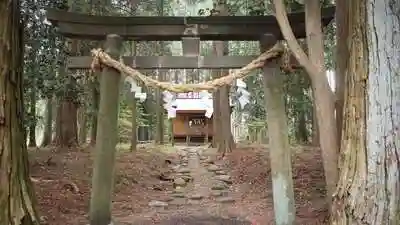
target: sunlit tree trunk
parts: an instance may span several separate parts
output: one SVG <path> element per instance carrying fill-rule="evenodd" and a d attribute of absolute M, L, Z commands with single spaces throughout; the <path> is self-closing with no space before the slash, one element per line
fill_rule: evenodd
<path fill-rule="evenodd" d="M 54 102 L 52 97 L 51 97 L 47 99 L 45 113 L 45 121 L 43 139 L 42 146 L 48 146 L 51 142 L 52 137 L 53 111 L 52 106 Z"/>
<path fill-rule="evenodd" d="M 29 95 L 30 100 L 29 105 L 29 111 L 30 119 L 28 129 L 29 133 L 28 140 L 28 146 L 31 147 L 36 147 L 36 127 L 37 123 L 36 112 L 36 106 L 37 100 L 36 91 L 35 89 L 37 88 L 35 84 L 30 91 L 31 92 Z"/>
<path fill-rule="evenodd" d="M 77 121 L 78 103 L 77 101 L 78 97 L 76 89 L 77 85 L 77 79 L 63 69 L 61 69 L 64 77 L 64 85 L 63 89 L 62 94 L 59 99 L 59 103 L 57 109 L 56 131 L 56 135 L 55 144 L 61 147 L 72 147 L 78 145 L 78 132 Z M 71 43 L 68 50 L 69 50 L 70 54 L 75 55 L 77 54 L 79 46 L 79 42 L 76 40 L 71 40 Z"/>
<path fill-rule="evenodd" d="M 218 141 L 218 152 L 222 154 L 221 156 L 225 156 L 225 153 L 231 152 L 235 145 L 231 129 L 231 110 L 229 97 L 229 93 L 230 85 L 225 85 L 220 88 L 215 95 L 215 100 L 214 107 L 214 116 L 220 117 L 213 121 L 218 123 L 214 124 L 218 129 L 214 131 L 214 136 L 217 132 L 221 134 L 215 139 Z M 214 53 L 219 56 L 229 55 L 228 42 L 218 41 L 214 41 L 213 46 Z M 214 8 L 216 12 L 214 16 L 228 16 L 227 1 L 216 1 L 215 4 L 215 8 Z M 225 76 L 227 71 L 222 72 L 220 71 L 215 71 L 215 73 L 219 73 L 217 77 Z"/>
<path fill-rule="evenodd" d="M 340 146 L 341 135 L 342 131 L 343 115 L 344 93 L 344 84 L 345 76 L 348 60 L 348 44 L 346 39 L 348 35 L 348 15 L 347 0 L 336 0 L 336 36 L 337 43 L 336 46 L 336 60 L 335 83 L 336 104 L 335 106 L 336 112 L 336 116 L 338 135 L 338 141 Z"/>
<path fill-rule="evenodd" d="M 78 140 L 80 145 L 85 144 L 87 139 L 87 126 L 86 105 L 84 104 L 82 104 L 79 109 L 78 112 L 79 117 L 78 118 L 79 126 L 79 130 L 78 134 L 79 136 Z"/>
<path fill-rule="evenodd" d="M 0 97 L 0 201 L 0 225 L 39 225 L 38 218 L 36 214 L 34 197 L 32 185 L 29 178 L 28 163 L 28 155 L 26 146 L 23 122 L 23 101 L 22 72 L 23 57 L 22 26 L 20 22 L 20 4 L 18 0 L 11 0 L 7 1 L 0 1 Z"/>
<path fill-rule="evenodd" d="M 340 177 L 336 194 L 334 200 L 332 221 L 336 225 L 364 224 L 371 225 L 398 225 L 400 220 L 400 81 L 399 70 L 400 48 L 400 20 L 399 15 L 400 3 L 389 0 L 382 1 L 370 0 L 355 0 L 347 2 L 350 17 L 348 27 L 350 33 L 348 37 L 350 58 L 348 64 L 345 87 L 344 124 L 341 146 L 342 158 L 340 165 Z"/>

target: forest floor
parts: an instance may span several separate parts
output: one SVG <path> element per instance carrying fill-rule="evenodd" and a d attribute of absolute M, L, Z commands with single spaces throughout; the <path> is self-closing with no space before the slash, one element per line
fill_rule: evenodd
<path fill-rule="evenodd" d="M 268 156 L 268 148 L 254 147 L 241 147 L 236 149 L 223 160 L 216 160 L 215 151 L 201 147 L 168 147 L 158 148 L 146 146 L 133 153 L 120 150 L 117 156 L 113 208 L 113 219 L 116 225 L 144 225 L 151 224 L 174 225 L 187 224 L 193 225 L 274 224 L 271 174 Z M 40 215 L 46 225 L 88 225 L 88 218 L 92 165 L 91 148 L 65 150 L 44 149 L 30 150 L 30 172 L 38 199 Z M 292 158 L 294 167 L 293 176 L 295 184 L 296 224 L 303 225 L 326 224 L 327 211 L 325 201 L 325 185 L 322 164 L 319 149 L 305 146 L 292 147 L 294 154 Z"/>

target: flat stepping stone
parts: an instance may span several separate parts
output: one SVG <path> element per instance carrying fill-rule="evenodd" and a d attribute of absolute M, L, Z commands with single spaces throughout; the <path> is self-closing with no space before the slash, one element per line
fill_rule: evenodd
<path fill-rule="evenodd" d="M 186 173 L 190 173 L 191 172 L 189 168 L 183 167 L 184 168 L 180 168 L 175 172 L 185 174 Z"/>
<path fill-rule="evenodd" d="M 171 168 L 175 171 L 178 171 L 181 166 L 180 165 L 176 165 Z"/>
<path fill-rule="evenodd" d="M 222 194 L 222 191 L 218 190 L 212 190 L 211 192 L 211 196 L 216 197 L 222 196 L 223 192 Z"/>
<path fill-rule="evenodd" d="M 164 207 L 168 206 L 168 203 L 163 201 L 151 200 L 153 201 L 150 201 L 148 205 L 151 207 Z"/>
<path fill-rule="evenodd" d="M 222 182 L 218 182 L 214 184 L 211 188 L 213 190 L 223 190 L 228 188 L 226 184 Z"/>
<path fill-rule="evenodd" d="M 185 191 L 183 187 L 178 186 L 174 189 L 174 193 L 184 193 L 184 191 Z"/>
<path fill-rule="evenodd" d="M 174 198 L 185 198 L 185 197 L 184 193 L 174 193 L 170 195 Z"/>
<path fill-rule="evenodd" d="M 183 178 L 179 177 L 174 179 L 174 184 L 178 186 L 185 186 L 186 184 L 186 182 Z"/>
<path fill-rule="evenodd" d="M 186 181 L 184 182 L 189 182 L 193 180 L 194 179 L 190 176 L 188 175 L 184 175 L 179 178 L 182 178 L 184 180 Z"/>
<path fill-rule="evenodd" d="M 208 157 L 204 156 L 200 156 L 200 160 L 203 160 L 204 161 L 208 159 Z"/>
<path fill-rule="evenodd" d="M 173 205 L 177 206 L 186 204 L 187 203 L 185 198 L 177 198 L 175 199 L 169 203 L 169 205 Z"/>
<path fill-rule="evenodd" d="M 215 174 L 218 175 L 227 175 L 227 172 L 222 170 L 218 170 L 220 171 L 215 171 Z"/>
<path fill-rule="evenodd" d="M 220 170 L 220 168 L 216 165 L 212 164 L 214 165 L 210 165 L 208 168 L 207 167 L 208 171 L 214 172 Z"/>
<path fill-rule="evenodd" d="M 187 162 L 188 160 L 188 156 L 186 155 L 185 156 L 181 158 L 181 162 L 184 163 L 182 162 Z M 185 153 L 187 154 L 189 153 Z"/>
<path fill-rule="evenodd" d="M 169 196 L 167 196 L 160 199 L 162 202 L 170 202 L 175 199 Z"/>
<path fill-rule="evenodd" d="M 182 158 L 183 157 L 187 156 L 188 153 L 185 151 L 180 150 L 179 152 L 178 150 L 178 156 L 179 154 Z"/>
<path fill-rule="evenodd" d="M 220 197 L 216 199 L 217 202 L 222 203 L 232 203 L 236 201 L 231 197 L 225 196 L 227 197 Z"/>
<path fill-rule="evenodd" d="M 191 148 L 187 151 L 189 152 L 192 153 L 196 153 L 199 151 L 195 148 Z"/>
<path fill-rule="evenodd" d="M 200 200 L 196 200 L 190 199 L 190 201 L 189 199 L 187 203 L 193 205 L 198 205 L 202 202 Z"/>
<path fill-rule="evenodd" d="M 209 163 L 210 164 L 214 163 L 214 159 L 213 161 L 210 157 L 206 157 L 208 158 L 204 160 L 205 163 Z"/>
<path fill-rule="evenodd" d="M 204 196 L 200 194 L 194 194 L 190 196 L 189 195 L 189 199 L 194 200 L 199 200 L 203 199 Z"/>
<path fill-rule="evenodd" d="M 232 181 L 230 176 L 228 175 L 217 175 L 216 177 L 215 175 L 215 179 L 225 182 L 229 184 L 232 184 Z"/>

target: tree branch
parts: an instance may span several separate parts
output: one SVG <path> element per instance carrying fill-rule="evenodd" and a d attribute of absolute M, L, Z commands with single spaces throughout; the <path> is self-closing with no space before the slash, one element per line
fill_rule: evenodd
<path fill-rule="evenodd" d="M 297 60 L 300 64 L 307 72 L 311 76 L 318 76 L 319 69 L 311 62 L 306 54 L 298 42 L 293 32 L 288 19 L 285 7 L 283 0 L 273 0 L 275 11 L 275 16 L 277 20 L 281 30 L 282 34 L 287 42 L 290 49 L 293 53 Z"/>

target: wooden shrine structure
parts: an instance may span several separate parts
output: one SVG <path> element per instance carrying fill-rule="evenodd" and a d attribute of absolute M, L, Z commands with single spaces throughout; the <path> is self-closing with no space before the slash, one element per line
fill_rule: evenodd
<path fill-rule="evenodd" d="M 175 142 L 181 142 L 186 141 L 187 143 L 194 142 L 207 142 L 213 139 L 213 118 L 207 118 L 205 115 L 206 111 L 206 107 L 204 106 L 203 101 L 208 101 L 208 104 L 212 104 L 212 99 L 208 99 L 204 100 L 200 98 L 200 94 L 197 92 L 191 92 L 187 93 L 178 93 L 176 97 L 176 117 L 173 121 L 173 137 Z"/>
<path fill-rule="evenodd" d="M 200 41 L 207 40 L 227 41 L 231 40 L 242 41 L 259 41 L 263 52 L 275 44 L 277 40 L 283 39 L 279 26 L 274 16 L 219 16 L 197 17 L 130 17 L 96 16 L 87 15 L 51 9 L 47 9 L 47 19 L 59 28 L 59 32 L 67 38 L 93 40 L 105 40 L 105 52 L 116 60 L 120 60 L 123 40 L 144 41 L 183 41 L 183 56 L 132 56 L 122 58 L 125 64 L 136 69 L 225 69 L 240 68 L 248 64 L 256 56 L 199 56 Z M 114 171 L 115 149 L 117 142 L 118 102 L 120 82 L 121 77 L 119 71 L 104 66 L 99 87 L 107 93 L 106 97 L 100 98 L 97 139 L 93 171 L 90 211 L 90 225 L 111 223 L 111 201 Z M 305 12 L 289 13 L 288 18 L 296 38 L 302 38 L 306 37 L 305 24 Z M 86 56 L 80 57 L 70 57 L 66 66 L 70 69 L 86 69 L 90 68 L 92 57 Z M 263 70 L 265 79 L 272 75 L 277 76 L 280 68 L 276 59 L 264 65 Z M 322 9 L 322 25 L 326 27 L 334 17 L 335 7 Z M 279 168 L 272 169 L 291 168 L 283 158 L 285 154 L 275 152 L 271 148 L 271 162 L 282 162 Z M 289 216 L 288 207 L 288 201 L 279 201 L 275 202 L 281 210 L 282 215 Z M 285 183 L 272 181 L 278 189 L 286 189 Z M 283 199 L 282 192 L 274 191 L 274 198 Z"/>

